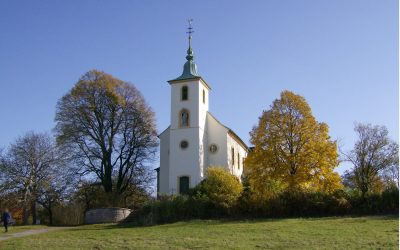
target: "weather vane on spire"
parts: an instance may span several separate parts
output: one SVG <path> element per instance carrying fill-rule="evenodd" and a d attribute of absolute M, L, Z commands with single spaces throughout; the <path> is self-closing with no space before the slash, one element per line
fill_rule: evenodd
<path fill-rule="evenodd" d="M 186 32 L 188 35 L 189 43 L 189 47 L 191 47 L 192 32 L 193 34 L 194 32 L 192 25 L 193 19 L 191 18 L 187 20 L 189 25 L 188 27 L 188 31 Z"/>

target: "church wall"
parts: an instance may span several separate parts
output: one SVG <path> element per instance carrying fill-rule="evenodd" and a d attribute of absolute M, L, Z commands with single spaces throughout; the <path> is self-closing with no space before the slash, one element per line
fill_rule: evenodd
<path fill-rule="evenodd" d="M 199 132 L 199 143 L 200 141 L 199 150 L 199 158 L 200 178 L 200 182 L 204 177 L 205 171 L 207 166 L 208 156 L 208 152 L 207 148 L 208 142 L 207 129 L 205 125 L 204 129 L 200 129 Z"/>
<path fill-rule="evenodd" d="M 247 157 L 247 150 L 240 145 L 230 134 L 227 134 L 227 156 L 229 168 L 229 171 L 236 176 L 240 178 L 243 172 L 243 159 Z M 232 148 L 234 148 L 234 161 L 232 161 Z M 240 164 L 238 161 L 238 154 L 239 152 L 240 160 Z"/>
<path fill-rule="evenodd" d="M 170 129 L 168 129 L 165 131 L 159 136 L 160 140 L 160 180 L 159 178 L 160 184 L 160 193 L 163 193 L 168 194 L 169 192 L 169 157 L 170 137 Z"/>
<path fill-rule="evenodd" d="M 194 187 L 197 183 L 201 181 L 201 174 L 199 152 L 200 151 L 199 144 L 199 128 L 181 128 L 177 129 L 171 130 L 170 147 L 170 166 L 169 179 L 169 193 L 173 194 L 178 192 L 178 178 L 181 176 L 190 176 L 190 187 Z M 180 148 L 180 144 L 183 139 L 189 142 L 188 148 L 184 149 Z"/>
<path fill-rule="evenodd" d="M 208 144 L 206 145 L 206 149 L 208 153 L 208 159 L 207 166 L 218 166 L 228 168 L 227 155 L 227 134 L 228 130 L 214 119 L 211 115 L 207 115 L 207 128 Z M 216 153 L 209 153 L 209 146 L 212 144 L 216 144 L 218 148 Z"/>

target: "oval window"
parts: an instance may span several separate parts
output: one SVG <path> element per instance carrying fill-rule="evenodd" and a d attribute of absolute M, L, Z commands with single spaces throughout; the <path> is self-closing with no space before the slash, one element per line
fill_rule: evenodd
<path fill-rule="evenodd" d="M 186 149 L 188 146 L 188 142 L 185 140 L 184 140 L 180 142 L 180 146 L 182 149 Z"/>
<path fill-rule="evenodd" d="M 212 153 L 216 153 L 218 149 L 217 145 L 215 144 L 211 144 L 209 148 L 209 151 Z"/>

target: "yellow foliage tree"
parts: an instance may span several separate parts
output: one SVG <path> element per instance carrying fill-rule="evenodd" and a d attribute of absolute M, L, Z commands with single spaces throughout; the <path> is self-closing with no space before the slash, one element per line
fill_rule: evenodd
<path fill-rule="evenodd" d="M 341 188 L 340 178 L 338 174 L 332 170 L 338 166 L 338 155 L 336 141 L 332 141 L 328 134 L 328 126 L 324 123 L 318 123 L 313 116 L 309 106 L 304 98 L 289 91 L 283 91 L 279 99 L 275 100 L 272 105 L 270 110 L 264 111 L 259 119 L 258 126 L 254 127 L 251 133 L 251 143 L 255 146 L 253 151 L 249 154 L 245 162 L 246 166 L 246 174 L 250 185 L 254 192 L 266 197 L 276 192 L 284 190 L 321 191 L 329 193 L 337 189 Z"/>

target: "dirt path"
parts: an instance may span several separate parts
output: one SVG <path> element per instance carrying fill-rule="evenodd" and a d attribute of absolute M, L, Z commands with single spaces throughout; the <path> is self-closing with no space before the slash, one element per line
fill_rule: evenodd
<path fill-rule="evenodd" d="M 20 232 L 13 233 L 11 232 L 0 235 L 0 241 L 1 241 L 13 238 L 23 237 L 25 236 L 38 234 L 53 231 L 65 229 L 69 229 L 71 227 L 48 227 L 50 228 L 33 229 Z"/>

